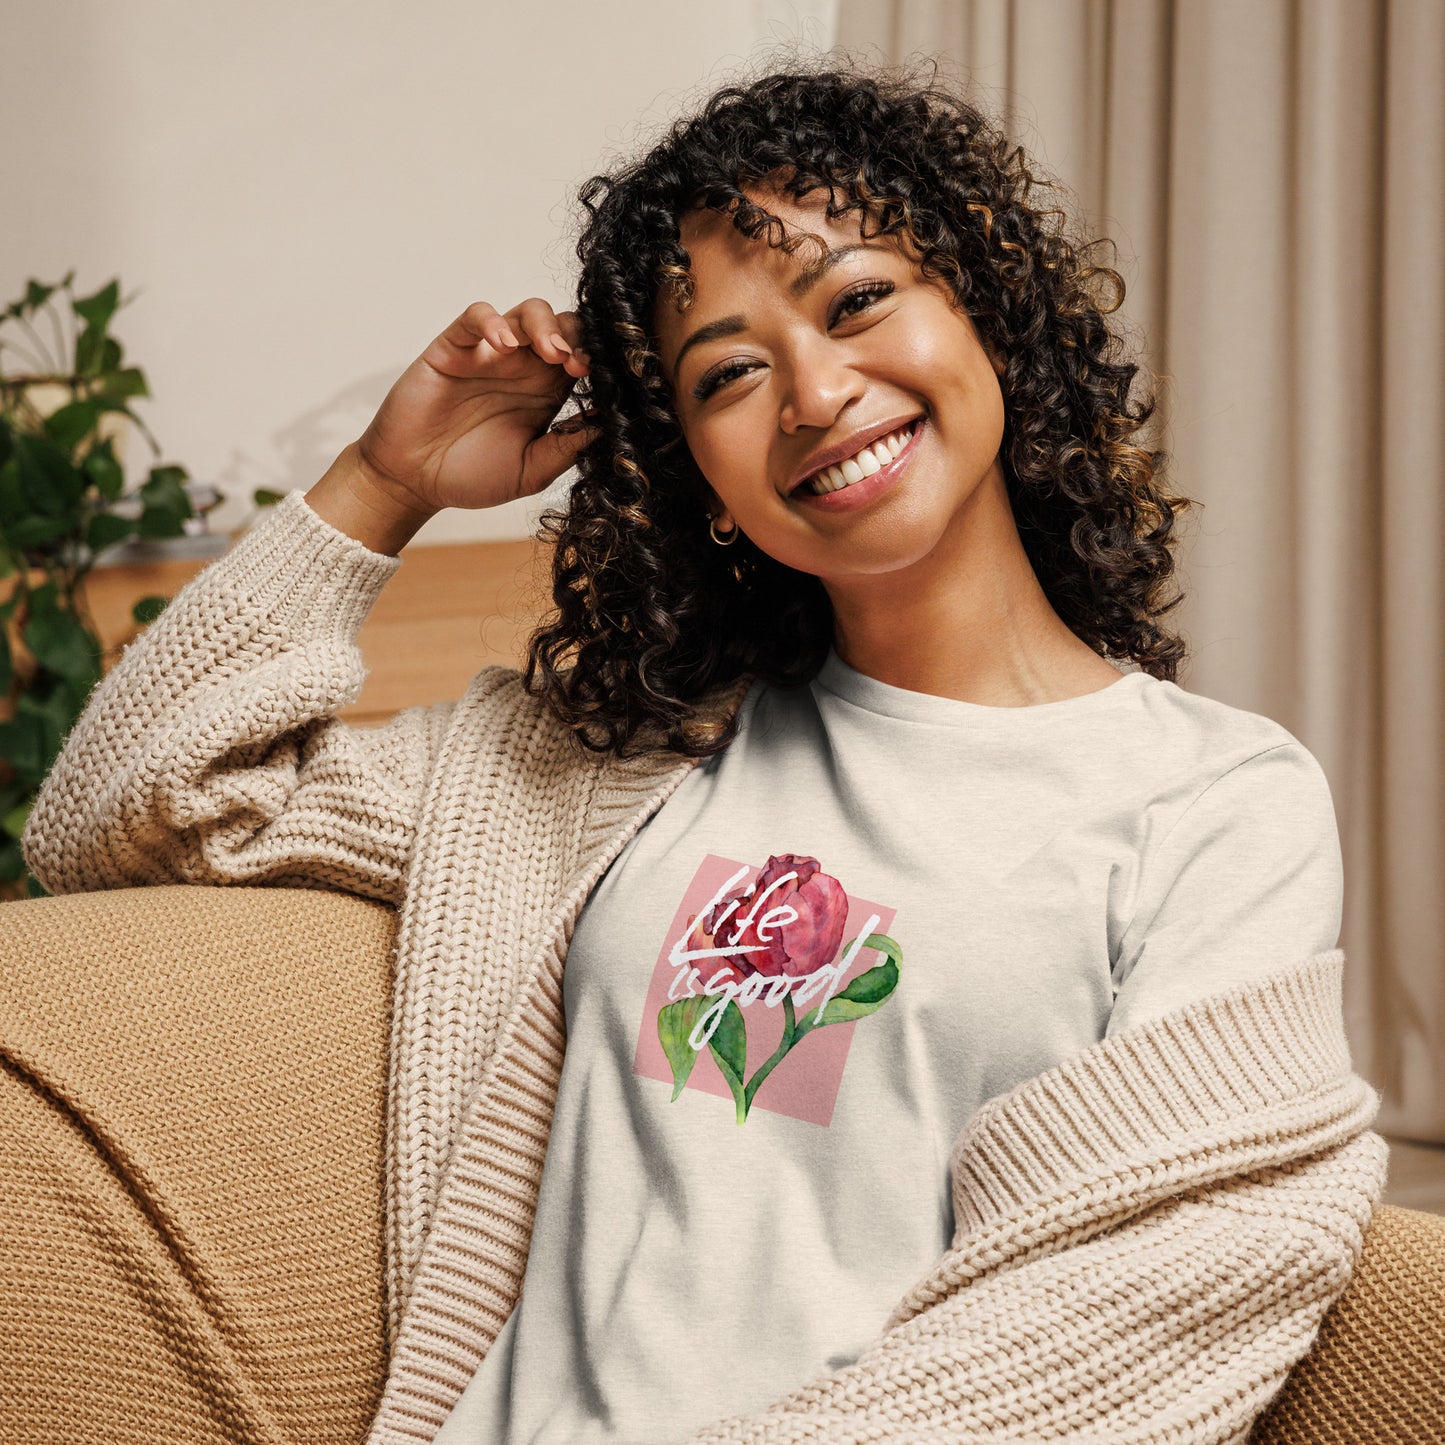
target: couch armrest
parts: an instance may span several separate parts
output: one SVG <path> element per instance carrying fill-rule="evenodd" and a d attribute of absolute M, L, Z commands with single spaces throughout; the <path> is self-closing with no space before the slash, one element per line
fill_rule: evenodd
<path fill-rule="evenodd" d="M 1250 1435 L 1251 1445 L 1436 1445 L 1445 1437 L 1445 1216 L 1381 1204 L 1373 1216 L 1360 1260 L 1345 1292 L 1326 1315 L 1310 1352 L 1292 1371 L 1284 1388 Z"/>
<path fill-rule="evenodd" d="M 384 1371 L 383 1149 L 394 909 L 359 896 L 304 888 L 161 885 L 0 903 L 0 1313 L 7 1335 L 0 1375 L 0 1438 L 8 1442 L 250 1439 L 318 1442 L 360 1439 L 376 1407 Z"/>

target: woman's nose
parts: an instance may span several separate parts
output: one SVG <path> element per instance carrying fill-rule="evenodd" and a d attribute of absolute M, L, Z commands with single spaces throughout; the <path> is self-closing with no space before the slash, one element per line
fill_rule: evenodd
<path fill-rule="evenodd" d="M 785 391 L 778 421 L 782 430 L 790 434 L 804 427 L 829 428 L 843 409 L 863 394 L 864 382 L 837 341 L 819 338 L 810 344 L 798 345 L 785 369 Z"/>

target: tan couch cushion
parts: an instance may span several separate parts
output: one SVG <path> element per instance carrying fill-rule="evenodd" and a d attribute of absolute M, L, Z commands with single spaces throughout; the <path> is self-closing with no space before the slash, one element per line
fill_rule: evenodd
<path fill-rule="evenodd" d="M 1252 1445 L 1440 1445 L 1445 1439 L 1445 1217 L 1382 1204 L 1373 1217 L 1362 1256 L 1348 1288 L 1326 1316 L 1311 1352 L 1292 1372 L 1284 1390 L 1250 1436 Z"/>
<path fill-rule="evenodd" d="M 384 1370 L 382 1240 L 383 1103 L 395 913 L 382 905 L 340 893 L 294 889 L 165 886 L 30 900 L 0 905 L 0 1306 L 6 1337 L 0 1379 L 0 1440 L 21 1441 L 357 1440 L 375 1409 Z"/>
<path fill-rule="evenodd" d="M 384 1368 L 382 1242 L 383 1104 L 395 912 L 372 901 L 322 890 L 162 886 L 0 904 L 0 1315 L 7 1329 L 0 1379 L 0 1437 L 10 1445 L 46 1442 L 354 1441 L 362 1435 L 379 1398 Z M 1250 1438 L 1257 1445 L 1438 1445 L 1445 1437 L 1445 1218 L 1382 1205 L 1350 1288 L 1327 1317 L 1314 1347 Z"/>

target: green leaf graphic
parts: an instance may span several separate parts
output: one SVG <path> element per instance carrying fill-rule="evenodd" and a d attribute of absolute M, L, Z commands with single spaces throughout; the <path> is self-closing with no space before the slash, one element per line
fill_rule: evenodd
<path fill-rule="evenodd" d="M 697 995 L 663 1006 L 658 1015 L 659 1039 L 673 1071 L 674 1085 L 671 1102 L 679 1097 L 696 1061 L 697 1055 L 688 1041 L 697 1022 L 708 1009 L 716 1006 L 717 996 Z M 741 1010 L 735 1001 L 729 1000 L 707 1045 L 734 1099 L 739 1124 L 745 1121 L 750 1098 L 745 1092 L 743 1077 L 746 1064 L 746 1026 Z"/>
<path fill-rule="evenodd" d="M 709 1042 L 710 1050 L 733 1096 L 737 1111 L 737 1123 L 745 1122 L 751 1100 L 746 1092 L 743 1080 L 746 1063 L 746 1027 L 741 1009 L 733 999 L 729 1001 Z"/>
<path fill-rule="evenodd" d="M 885 954 L 885 962 L 855 978 L 825 1005 L 820 1019 L 815 1010 L 808 1013 L 799 1025 L 799 1033 L 835 1023 L 851 1022 L 875 1012 L 892 994 L 898 984 L 902 953 L 900 945 L 888 935 L 872 934 L 865 941 L 864 946 Z"/>
<path fill-rule="evenodd" d="M 663 1006 L 659 1011 L 657 1023 L 659 1039 L 672 1068 L 674 1085 L 671 1102 L 679 1097 L 696 1061 L 697 1054 L 687 1041 L 704 1006 L 713 1001 L 705 996 L 696 995 Z"/>
<path fill-rule="evenodd" d="M 730 1000 L 725 1008 L 708 1044 L 720 1066 L 740 1079 L 745 1070 L 746 1056 L 746 1030 L 742 1011 L 735 1001 Z"/>

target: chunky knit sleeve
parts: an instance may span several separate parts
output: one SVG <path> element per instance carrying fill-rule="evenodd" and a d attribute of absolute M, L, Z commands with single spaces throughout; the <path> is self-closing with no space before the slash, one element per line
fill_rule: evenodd
<path fill-rule="evenodd" d="M 38 794 L 21 841 L 27 865 L 46 890 L 59 894 L 156 883 L 269 884 L 336 889 L 399 904 L 424 793 L 454 702 L 408 708 L 380 728 L 354 728 L 333 715 L 358 697 L 366 674 L 355 636 L 402 558 L 378 554 L 329 524 L 294 491 L 263 516 L 219 558 L 184 586 L 96 686 Z"/>
<path fill-rule="evenodd" d="M 692 1436 L 692 1445 L 895 1442 L 1073 1441 L 1089 1445 L 1242 1445 L 1350 1278 L 1384 1182 L 1387 1146 L 1369 1127 L 1380 1100 L 1350 1068 L 1339 1001 L 1343 954 L 1333 949 L 1285 971 L 1184 1007 L 1110 1038 L 983 1106 L 957 1140 L 952 1160 L 957 1231 L 952 1247 L 896 1307 L 881 1334 L 852 1365 L 804 1384 L 766 1410 L 720 1422 Z"/>

